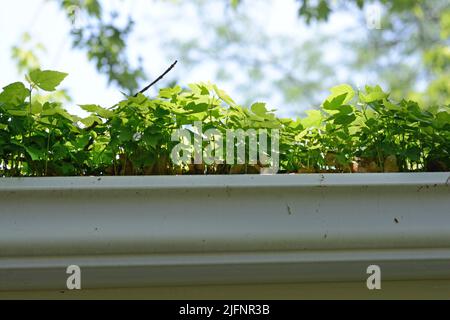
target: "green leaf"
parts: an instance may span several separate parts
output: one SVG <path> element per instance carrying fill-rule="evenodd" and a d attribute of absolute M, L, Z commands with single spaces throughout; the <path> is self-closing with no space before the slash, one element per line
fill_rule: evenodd
<path fill-rule="evenodd" d="M 160 90 L 159 95 L 161 98 L 170 99 L 176 96 L 182 92 L 182 88 L 180 86 L 176 86 L 172 88 L 168 88 L 162 89 Z"/>
<path fill-rule="evenodd" d="M 192 102 L 191 102 L 185 106 L 187 111 L 188 109 L 189 113 L 197 113 L 204 112 L 208 111 L 208 104 L 202 103 L 196 104 L 198 103 Z"/>
<path fill-rule="evenodd" d="M 229 105 L 232 106 L 236 105 L 236 104 L 226 92 L 220 89 L 215 85 L 213 87 L 215 92 L 219 98 Z"/>
<path fill-rule="evenodd" d="M 132 140 L 133 136 L 134 133 L 130 131 L 132 129 L 130 128 L 123 128 L 119 134 L 118 137 L 121 142 L 125 142 L 130 141 Z"/>
<path fill-rule="evenodd" d="M 347 104 L 349 102 L 354 98 L 355 94 L 355 92 L 351 86 L 347 84 L 341 84 L 330 89 L 332 95 L 327 99 L 328 101 L 331 96 L 332 98 L 346 94 L 343 104 Z"/>
<path fill-rule="evenodd" d="M 37 148 L 30 146 L 25 146 L 25 149 L 30 156 L 33 161 L 45 160 L 46 155 L 46 151 L 43 149 Z"/>
<path fill-rule="evenodd" d="M 338 113 L 334 118 L 334 123 L 340 125 L 347 125 L 351 123 L 356 120 L 356 116 L 353 114 L 344 114 Z"/>
<path fill-rule="evenodd" d="M 206 85 L 200 83 L 198 84 L 190 84 L 188 85 L 192 92 L 198 95 L 204 95 L 209 96 L 210 94 L 209 90 Z"/>
<path fill-rule="evenodd" d="M 113 117 L 114 113 L 114 112 L 111 111 L 103 108 L 97 105 L 91 104 L 89 105 L 79 105 L 79 107 L 88 112 L 96 113 L 101 117 L 108 119 Z"/>
<path fill-rule="evenodd" d="M 37 101 L 32 103 L 31 112 L 33 114 L 38 114 L 42 112 L 43 110 L 43 105 L 39 102 Z"/>
<path fill-rule="evenodd" d="M 446 112 L 447 111 L 444 111 L 437 113 L 436 116 L 434 123 L 435 124 L 437 128 L 443 128 L 446 126 L 450 126 L 450 113 Z"/>
<path fill-rule="evenodd" d="M 30 73 L 29 77 L 34 84 L 43 90 L 51 92 L 51 91 L 55 91 L 57 86 L 66 78 L 68 74 L 55 71 L 46 70 L 44 71 L 39 70 L 35 70 Z"/>
<path fill-rule="evenodd" d="M 259 103 L 254 103 L 251 107 L 252 112 L 261 117 L 265 117 L 268 112 L 267 108 L 266 110 L 266 105 L 267 104 L 258 102 Z"/>
<path fill-rule="evenodd" d="M 348 93 L 344 93 L 335 97 L 330 100 L 325 101 L 323 104 L 323 108 L 326 110 L 339 110 L 339 108 L 343 105 L 345 100 L 346 100 L 347 94 Z"/>
<path fill-rule="evenodd" d="M 320 127 L 320 124 L 321 126 L 323 120 L 322 113 L 318 110 L 310 110 L 305 113 L 309 116 L 301 120 L 303 127 L 307 128 L 316 127 Z"/>
<path fill-rule="evenodd" d="M 350 114 L 354 112 L 354 110 L 352 106 L 348 105 L 342 105 L 339 109 L 339 113 L 342 114 Z"/>
<path fill-rule="evenodd" d="M 56 107 L 58 108 L 55 108 L 56 113 L 60 115 L 66 119 L 73 122 L 74 120 L 74 119 L 67 111 L 60 107 Z"/>
<path fill-rule="evenodd" d="M 143 136 L 143 140 L 147 145 L 153 147 L 151 148 L 156 148 L 158 145 L 160 139 L 159 135 L 154 135 L 146 134 Z"/>
<path fill-rule="evenodd" d="M 13 116 L 24 117 L 28 116 L 28 111 L 24 110 L 7 110 L 7 113 Z"/>
<path fill-rule="evenodd" d="M 92 115 L 90 116 L 80 120 L 81 123 L 87 127 L 91 127 L 94 123 L 102 124 L 102 121 L 96 116 Z"/>
<path fill-rule="evenodd" d="M 388 98 L 389 94 L 384 92 L 381 88 L 381 87 L 377 85 L 377 86 L 374 87 L 366 86 L 366 93 L 360 92 L 359 95 L 360 100 L 365 103 L 370 103 L 376 101 L 383 100 Z"/>
<path fill-rule="evenodd" d="M 389 100 L 385 99 L 383 101 L 384 106 L 388 109 L 391 110 L 401 110 L 401 107 L 399 105 L 391 103 Z"/>
<path fill-rule="evenodd" d="M 45 109 L 45 107 L 41 114 L 41 116 L 53 116 L 57 113 L 55 109 Z"/>
<path fill-rule="evenodd" d="M 0 103 L 17 105 L 22 104 L 29 95 L 29 91 L 22 82 L 15 82 L 3 88 L 3 91 L 4 92 L 0 93 Z"/>

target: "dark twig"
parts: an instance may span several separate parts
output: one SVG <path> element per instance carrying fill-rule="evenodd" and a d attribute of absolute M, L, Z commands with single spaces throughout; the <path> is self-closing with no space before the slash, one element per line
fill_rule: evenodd
<path fill-rule="evenodd" d="M 178 62 L 179 61 L 175 61 L 165 72 L 154 81 L 138 93 L 133 96 L 136 97 L 140 94 L 144 93 L 150 88 L 162 79 L 173 69 Z M 87 145 L 85 146 L 84 151 L 89 151 L 91 147 L 95 141 L 93 137 L 91 137 Z M 99 123 L 95 122 L 94 124 L 89 127 L 83 130 L 90 131 L 97 127 Z M 112 120 L 110 119 L 105 123 L 108 123 Z"/>
<path fill-rule="evenodd" d="M 164 78 L 164 76 L 168 74 L 175 66 L 178 62 L 179 61 L 175 61 L 165 72 L 154 81 L 153 82 L 143 89 L 138 93 L 133 96 L 136 97 L 139 95 L 137 94 L 142 94 L 144 93 L 154 85 L 158 82 Z"/>

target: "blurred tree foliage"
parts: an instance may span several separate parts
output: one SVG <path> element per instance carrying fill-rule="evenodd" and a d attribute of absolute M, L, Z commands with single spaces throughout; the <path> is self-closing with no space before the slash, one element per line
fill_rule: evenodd
<path fill-rule="evenodd" d="M 186 56 L 197 58 L 191 62 L 204 62 L 208 57 L 227 66 L 233 63 L 237 64 L 241 73 L 246 69 L 251 80 L 239 85 L 249 96 L 262 96 L 271 89 L 276 88 L 282 93 L 285 103 L 300 102 L 317 104 L 318 94 L 337 82 L 354 82 L 358 76 L 365 78 L 369 75 L 372 82 L 381 83 L 391 91 L 394 98 L 408 97 L 420 101 L 423 105 L 450 104 L 450 48 L 449 44 L 450 26 L 450 2 L 446 0 L 391 0 L 352 0 L 348 1 L 330 0 L 298 0 L 298 18 L 309 24 L 310 32 L 315 36 L 306 41 L 300 41 L 294 37 L 269 37 L 252 19 L 251 13 L 258 10 L 256 3 L 246 0 L 230 1 L 235 14 L 225 15 L 220 22 L 215 22 L 209 17 L 210 1 L 196 0 L 199 10 L 204 10 L 199 16 L 205 20 L 203 30 L 214 29 L 216 34 L 212 43 L 202 44 L 202 40 L 183 43 L 176 50 L 184 50 Z M 335 14 L 344 13 L 352 13 L 359 22 L 357 26 L 339 34 L 325 36 L 321 31 L 312 28 L 322 25 Z M 323 58 L 325 51 L 341 49 L 346 57 L 337 62 L 326 62 Z M 373 8 L 379 8 L 380 16 L 380 29 L 369 28 L 368 16 Z M 346 69 L 346 78 L 342 78 L 341 69 Z M 226 76 L 226 71 L 221 68 L 218 74 Z M 327 47 L 340 43 L 341 48 Z M 256 89 L 260 90 L 259 94 L 249 94 Z"/>
<path fill-rule="evenodd" d="M 31 35 L 26 31 L 19 40 L 16 45 L 13 46 L 12 51 L 12 59 L 15 61 L 17 69 L 20 73 L 28 74 L 34 70 L 41 68 L 41 62 L 39 58 L 39 54 L 45 54 L 47 51 L 43 43 L 35 41 Z M 33 95 L 33 102 L 39 102 L 43 104 L 48 101 L 63 101 L 68 102 L 72 101 L 71 97 L 66 89 L 59 89 L 51 92 L 42 93 Z"/>
<path fill-rule="evenodd" d="M 357 58 L 351 66 L 354 69 L 370 70 L 377 71 L 381 80 L 386 82 L 395 97 L 408 96 L 428 105 L 450 104 L 450 2 L 446 0 L 435 0 L 431 1 L 421 0 L 352 0 L 348 1 L 310 0 L 297 0 L 300 4 L 299 15 L 304 17 L 309 24 L 312 20 L 327 21 L 332 12 L 342 7 L 347 8 L 352 5 L 362 9 L 368 5 L 378 4 L 384 7 L 385 14 L 381 23 L 382 27 L 379 32 L 367 32 L 367 41 L 350 43 L 358 50 Z M 419 82 L 425 83 L 422 90 L 418 91 L 414 90 Z M 411 58 L 415 61 L 411 64 Z"/>
<path fill-rule="evenodd" d="M 45 53 L 46 51 L 45 46 L 41 43 L 33 41 L 32 36 L 28 33 L 24 33 L 18 43 L 12 47 L 12 57 L 16 64 L 17 68 L 20 73 L 27 73 L 34 69 L 40 68 L 40 61 L 38 57 L 38 52 Z"/>
<path fill-rule="evenodd" d="M 379 1 L 384 7 L 385 13 L 381 22 L 382 28 L 376 32 L 368 30 L 366 41 L 351 42 L 350 45 L 357 50 L 357 58 L 349 67 L 353 70 L 358 70 L 377 73 L 379 77 L 389 88 L 395 97 L 408 97 L 416 100 L 426 105 L 450 104 L 450 44 L 449 40 L 450 32 L 450 2 L 446 0 L 425 1 L 421 0 L 398 0 L 396 1 Z M 356 1 L 361 8 L 369 1 Z"/>
<path fill-rule="evenodd" d="M 193 37 L 189 39 L 167 40 L 164 47 L 171 55 L 180 54 L 184 64 L 196 65 L 209 64 L 212 72 L 216 72 L 218 81 L 227 82 L 234 92 L 241 92 L 244 103 L 249 104 L 256 99 L 273 99 L 273 94 L 278 95 L 277 99 L 284 108 L 289 105 L 298 106 L 300 100 L 305 108 L 321 102 L 317 92 L 327 92 L 328 88 L 336 84 L 335 71 L 334 67 L 325 62 L 325 46 L 331 39 L 328 35 L 317 32 L 311 32 L 300 39 L 295 35 L 284 34 L 271 35 L 264 27 L 267 22 L 262 19 L 255 19 L 255 15 L 264 9 L 258 6 L 268 2 L 251 3 L 255 10 L 228 10 L 225 6 L 221 8 L 224 14 L 218 17 L 208 13 L 218 9 L 217 2 L 201 0 L 193 0 L 197 13 L 199 27 L 202 31 L 202 37 Z"/>
<path fill-rule="evenodd" d="M 256 4 L 246 0 L 220 0 L 214 1 L 192 0 L 204 21 L 205 32 L 210 36 L 206 44 L 202 39 L 194 39 L 180 43 L 169 42 L 170 50 L 176 50 L 182 55 L 184 64 L 204 64 L 212 61 L 219 66 L 216 71 L 219 78 L 233 80 L 246 95 L 264 98 L 269 91 L 273 96 L 274 88 L 278 91 L 282 101 L 287 104 L 301 101 L 306 104 L 317 103 L 321 98 L 318 94 L 339 81 L 351 82 L 356 75 L 375 74 L 377 81 L 389 88 L 394 97 L 411 97 L 426 105 L 450 103 L 450 49 L 449 45 L 450 27 L 450 6 L 448 0 L 347 0 L 296 0 L 299 18 L 311 25 L 321 25 L 338 12 L 351 12 L 360 20 L 359 37 L 355 38 L 351 30 L 338 36 L 353 54 L 351 58 L 332 64 L 322 59 L 326 44 L 331 40 L 328 35 L 316 33 L 305 41 L 296 41 L 291 37 L 272 37 L 264 33 L 251 33 L 255 26 L 250 14 Z M 132 64 L 127 53 L 127 39 L 133 29 L 133 17 L 120 17 L 121 12 L 105 12 L 99 0 L 57 0 L 72 23 L 73 47 L 86 50 L 89 60 L 94 62 L 98 71 L 108 76 L 109 82 L 119 86 L 129 94 L 136 92 L 141 82 L 146 78 L 141 63 Z M 369 6 L 375 4 L 382 8 L 383 16 L 380 30 L 367 29 L 364 11 Z M 222 22 L 212 21 L 206 7 L 213 2 L 221 2 L 230 9 L 224 13 Z M 347 78 L 339 77 L 341 68 L 347 68 Z M 236 76 L 236 69 L 242 75 L 245 69 L 249 78 Z M 173 6 L 181 6 L 180 2 L 175 1 Z"/>
<path fill-rule="evenodd" d="M 73 47 L 87 50 L 87 55 L 89 60 L 94 62 L 98 71 L 108 76 L 109 82 L 117 85 L 121 88 L 125 90 L 127 94 L 132 94 L 136 92 L 140 81 L 146 79 L 140 61 L 138 66 L 133 66 L 128 59 L 126 41 L 133 28 L 134 23 L 130 16 L 121 26 L 118 12 L 113 12 L 105 13 L 102 8 L 101 3 L 97 0 L 57 0 L 72 22 L 72 29 Z"/>

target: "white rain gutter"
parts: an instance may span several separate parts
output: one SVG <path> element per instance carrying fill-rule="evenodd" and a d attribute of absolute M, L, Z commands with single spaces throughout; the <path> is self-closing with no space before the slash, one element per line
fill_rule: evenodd
<path fill-rule="evenodd" d="M 213 176 L 46 178 L 0 178 L 0 291 L 66 289 L 66 266 L 79 265 L 82 270 L 83 288 L 128 288 L 174 285 L 282 283 L 336 281 L 365 281 L 367 265 L 378 264 L 382 269 L 384 280 L 450 279 L 450 173 L 395 173 L 391 174 L 345 174 Z"/>

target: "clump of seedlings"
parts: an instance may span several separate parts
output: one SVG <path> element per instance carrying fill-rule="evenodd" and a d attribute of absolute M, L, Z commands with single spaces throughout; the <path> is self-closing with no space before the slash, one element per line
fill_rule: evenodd
<path fill-rule="evenodd" d="M 259 163 L 250 163 L 246 153 L 244 163 L 217 163 L 213 164 L 175 163 L 171 160 L 171 152 L 179 142 L 172 139 L 174 131 L 181 128 L 192 130 L 194 122 L 201 122 L 204 130 L 213 128 L 224 134 L 229 130 L 279 130 L 279 173 L 376 172 L 447 171 L 450 167 L 450 109 L 449 105 L 424 108 L 413 101 L 393 101 L 378 85 L 358 92 L 348 85 L 341 85 L 331 89 L 331 94 L 318 109 L 308 111 L 306 117 L 294 119 L 278 117 L 262 103 L 256 103 L 248 107 L 238 105 L 223 91 L 213 84 L 205 83 L 191 84 L 188 88 L 174 87 L 162 89 L 157 97 L 150 98 L 141 93 L 127 98 L 111 108 L 103 108 L 97 105 L 80 105 L 89 114 L 86 118 L 68 113 L 61 103 L 50 101 L 43 102 L 32 97 L 40 90 L 53 92 L 67 75 L 61 72 L 36 70 L 27 76 L 28 85 L 18 82 L 6 86 L 0 94 L 0 177 L 14 177 L 112 175 L 236 174 L 258 173 L 263 165 Z"/>

